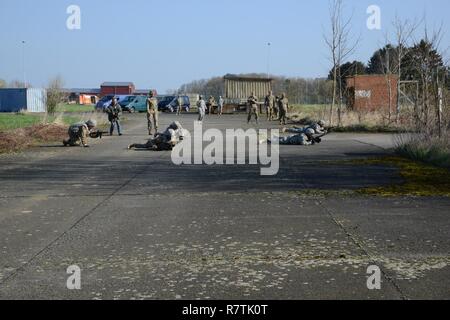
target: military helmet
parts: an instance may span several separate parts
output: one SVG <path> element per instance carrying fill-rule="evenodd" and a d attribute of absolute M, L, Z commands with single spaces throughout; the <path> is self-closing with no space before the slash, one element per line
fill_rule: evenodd
<path fill-rule="evenodd" d="M 88 120 L 86 123 L 87 126 L 90 127 L 95 127 L 97 126 L 97 122 L 94 120 Z"/>
<path fill-rule="evenodd" d="M 309 128 L 305 130 L 305 134 L 308 135 L 313 135 L 315 134 L 315 130 L 311 128 Z"/>
<path fill-rule="evenodd" d="M 323 127 L 324 125 L 325 127 L 325 121 L 324 120 L 320 120 L 318 123 L 319 125 Z"/>

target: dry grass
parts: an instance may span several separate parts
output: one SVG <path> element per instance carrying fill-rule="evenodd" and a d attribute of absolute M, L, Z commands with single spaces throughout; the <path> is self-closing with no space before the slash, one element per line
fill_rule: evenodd
<path fill-rule="evenodd" d="M 0 153 L 8 153 L 21 151 L 32 146 L 44 143 L 60 142 L 67 137 L 68 124 L 90 120 L 96 120 L 99 128 L 102 129 L 106 128 L 108 123 L 105 115 L 92 112 L 85 113 L 75 117 L 73 116 L 67 117 L 62 112 L 53 116 L 45 115 L 41 117 L 34 115 L 23 113 L 15 115 L 14 114 L 4 115 L 6 121 L 10 126 L 0 132 Z M 16 118 L 20 120 L 16 122 Z"/>
<path fill-rule="evenodd" d="M 24 128 L 20 128 L 5 132 L 0 132 L 0 152 L 5 153 L 20 151 L 29 147 L 38 144 L 36 143 L 61 141 L 67 136 L 67 127 L 59 124 L 51 123 L 49 124 L 39 124 Z"/>
<path fill-rule="evenodd" d="M 377 112 L 349 111 L 347 110 L 341 113 L 341 126 L 335 128 L 335 131 L 340 132 L 397 132 L 402 131 L 401 126 L 394 125 L 382 112 Z M 323 106 L 312 108 L 303 108 L 290 114 L 290 120 L 298 124 L 307 125 L 322 120 L 329 122 L 330 114 L 329 107 Z M 337 122 L 337 118 L 332 120 L 335 125 Z"/>
<path fill-rule="evenodd" d="M 418 161 L 446 168 L 450 168 L 450 134 L 447 129 L 440 138 L 437 133 L 435 134 L 428 132 L 423 132 L 399 136 L 396 140 L 396 150 L 399 155 Z"/>

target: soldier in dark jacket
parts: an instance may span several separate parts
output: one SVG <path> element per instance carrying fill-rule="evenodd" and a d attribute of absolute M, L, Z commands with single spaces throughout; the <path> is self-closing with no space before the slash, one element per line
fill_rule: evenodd
<path fill-rule="evenodd" d="M 114 130 L 115 126 L 117 126 L 117 129 L 119 136 L 122 136 L 120 122 L 120 117 L 122 113 L 122 109 L 120 105 L 117 103 L 117 99 L 113 98 L 111 105 L 106 109 L 106 111 L 108 115 L 108 119 L 111 124 L 110 130 L 110 134 L 112 137 Z"/>

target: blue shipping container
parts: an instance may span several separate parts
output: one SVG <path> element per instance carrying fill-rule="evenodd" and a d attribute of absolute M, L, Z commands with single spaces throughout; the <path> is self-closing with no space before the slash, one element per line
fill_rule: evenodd
<path fill-rule="evenodd" d="M 37 113 L 46 112 L 46 89 L 28 88 L 20 88 L 18 89 L 0 89 L 0 112 L 18 112 L 24 110 L 28 112 L 32 112 Z"/>

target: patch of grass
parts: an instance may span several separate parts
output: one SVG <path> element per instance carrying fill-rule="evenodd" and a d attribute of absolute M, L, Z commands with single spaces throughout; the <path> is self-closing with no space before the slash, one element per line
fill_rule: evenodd
<path fill-rule="evenodd" d="M 450 150 L 443 144 L 438 141 L 434 142 L 430 141 L 430 142 L 426 144 L 420 143 L 416 141 L 411 141 L 397 145 L 396 152 L 401 156 L 417 161 L 430 164 L 437 166 L 446 168 L 450 168 Z"/>
<path fill-rule="evenodd" d="M 94 112 L 95 110 L 95 106 L 93 105 L 86 105 L 68 104 L 61 104 L 57 106 L 56 112 L 73 113 L 79 113 Z"/>
<path fill-rule="evenodd" d="M 40 123 L 44 117 L 41 115 L 30 114 L 26 114 L 16 113 L 18 114 L 10 113 L 0 113 L 0 131 L 10 130 L 20 128 L 28 127 Z"/>
<path fill-rule="evenodd" d="M 400 175 L 404 178 L 405 182 L 401 184 L 388 186 L 365 188 L 357 191 L 358 193 L 366 195 L 373 195 L 389 197 L 392 196 L 441 196 L 450 197 L 450 171 L 444 168 L 440 168 L 400 157 L 387 157 L 382 158 L 363 160 L 356 160 L 350 161 L 354 164 L 381 165 L 388 165 L 400 168 Z"/>
<path fill-rule="evenodd" d="M 68 124 L 73 123 L 79 121 L 78 117 L 71 116 L 47 116 L 44 114 L 38 114 L 16 113 L 0 113 L 0 131 L 7 131 L 22 128 L 26 128 L 35 125 L 43 123 L 51 123 L 57 121 L 63 124 Z"/>
<path fill-rule="evenodd" d="M 395 127 L 389 126 L 375 125 L 373 126 L 365 124 L 355 124 L 357 125 L 353 125 L 338 127 L 333 128 L 333 132 L 350 133 L 400 133 L 405 131 L 406 130 Z"/>
<path fill-rule="evenodd" d="M 301 105 L 293 104 L 295 105 L 291 105 L 289 112 L 292 113 L 307 113 L 321 111 L 326 111 L 328 107 L 326 106 L 328 105 L 319 104 L 315 104 L 317 105 L 311 104 Z"/>

